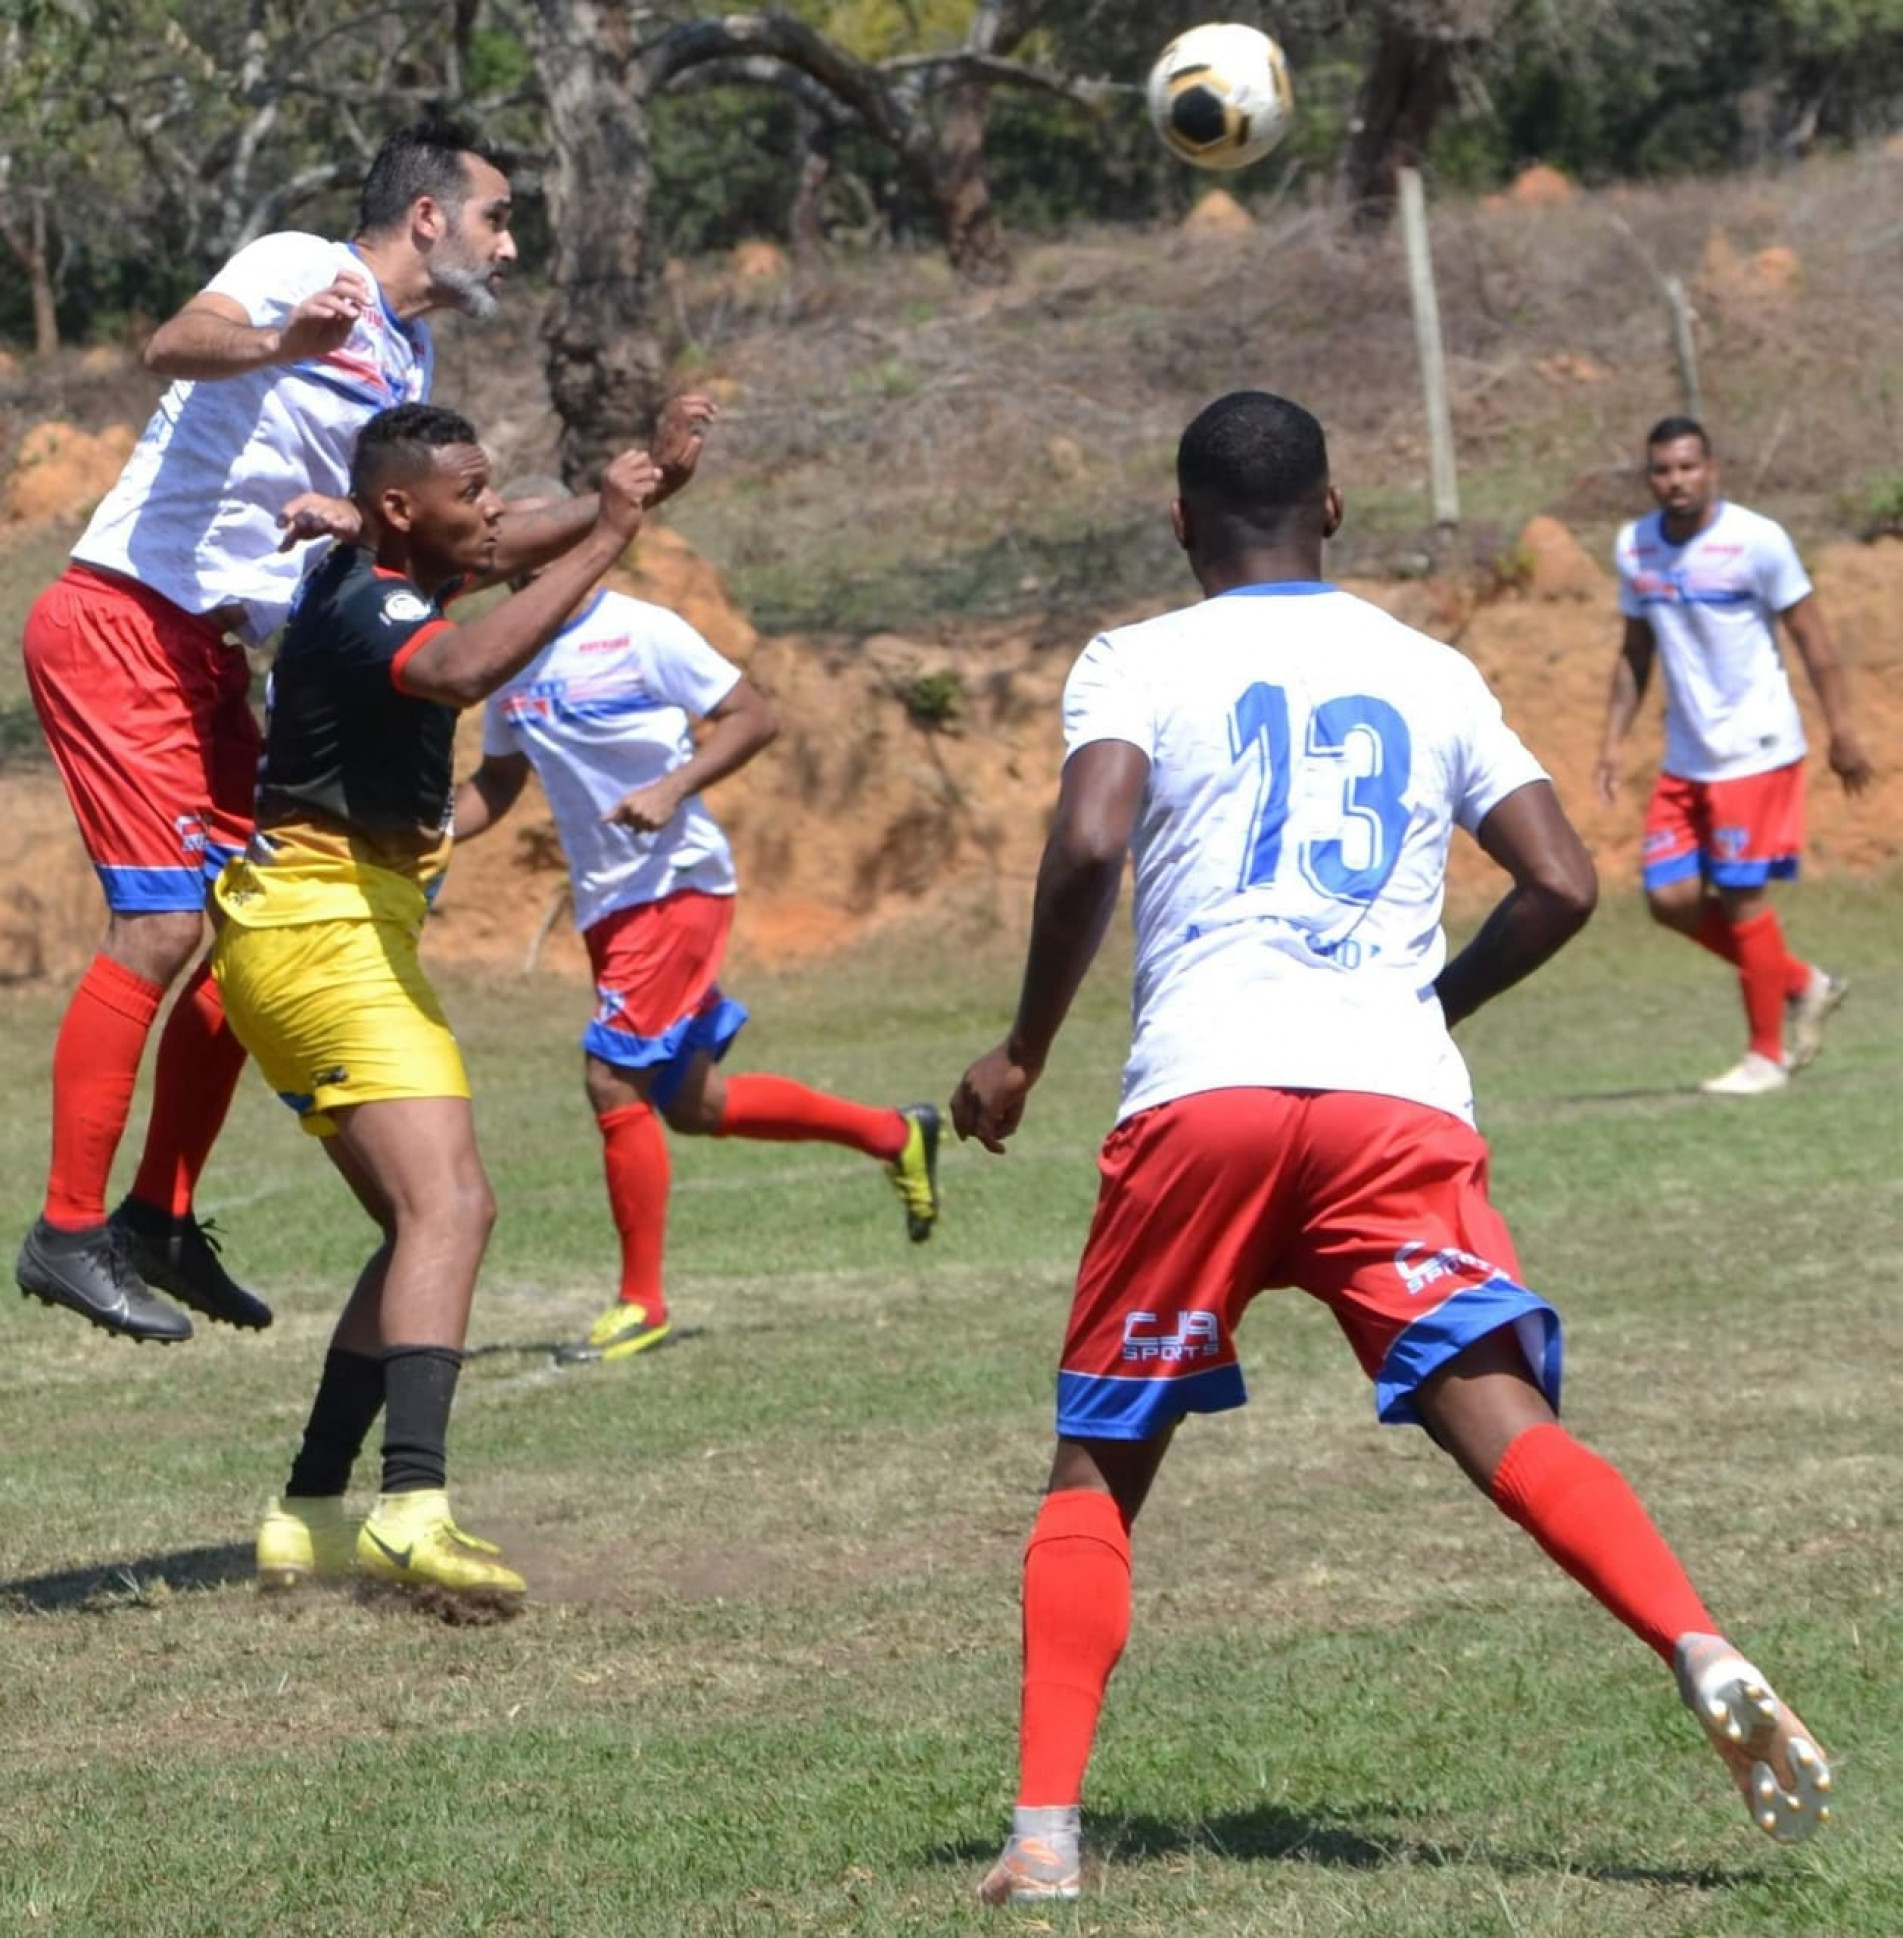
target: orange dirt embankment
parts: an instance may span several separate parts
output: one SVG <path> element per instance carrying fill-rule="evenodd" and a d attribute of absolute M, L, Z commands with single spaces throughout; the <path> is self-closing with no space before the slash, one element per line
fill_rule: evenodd
<path fill-rule="evenodd" d="M 743 886 L 738 946 L 756 960 L 826 952 L 881 923 L 929 915 L 951 946 L 1023 924 L 1061 760 L 1058 694 L 1082 635 L 1040 646 L 1026 626 L 994 625 L 928 641 L 879 636 L 849 647 L 758 636 L 728 598 L 715 571 L 670 532 L 644 535 L 625 588 L 679 610 L 774 697 L 784 721 L 780 740 L 750 768 L 717 790 L 713 805 L 734 841 Z M 1354 588 L 1410 622 L 1460 645 L 1485 673 L 1515 725 L 1546 764 L 1615 892 L 1635 880 L 1637 824 L 1659 745 L 1656 697 L 1631 742 L 1628 792 L 1613 810 L 1593 799 L 1589 783 L 1618 625 L 1610 578 L 1554 520 L 1539 519 L 1521 541 L 1527 583 L 1490 599 L 1435 580 Z M 498 833 L 459 851 L 427 945 L 435 959 L 517 967 L 542 938 L 541 961 L 579 979 L 584 963 L 562 900 L 562 867 L 545 806 L 533 792 Z M 0 871 L 0 978 L 73 975 L 97 940 L 97 893 L 50 769 L 0 774 L 0 811 L 15 836 Z M 1903 604 L 1903 543 L 1829 546 L 1815 561 L 1821 594 L 1854 673 L 1859 722 L 1874 759 L 1889 767 L 1903 727 L 1903 651 L 1890 616 Z M 1870 873 L 1892 864 L 1903 847 L 1903 777 L 1892 768 L 1860 801 L 1847 801 L 1823 766 L 1814 710 L 1804 695 L 1813 741 L 1809 863 L 1817 873 Z M 1452 895 L 1462 913 L 1492 892 L 1499 878 L 1471 843 L 1456 843 Z M 477 759 L 477 719 L 464 726 L 461 769 Z M 919 712 L 951 697 L 956 717 L 923 725 Z"/>

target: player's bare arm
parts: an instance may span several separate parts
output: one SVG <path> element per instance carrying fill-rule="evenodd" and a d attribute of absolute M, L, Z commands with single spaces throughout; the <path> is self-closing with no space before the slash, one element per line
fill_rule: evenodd
<path fill-rule="evenodd" d="M 459 844 L 485 833 L 505 817 L 522 795 L 532 770 L 530 758 L 524 754 L 485 755 L 477 770 L 457 787 L 453 801 L 452 823 L 455 839 Z"/>
<path fill-rule="evenodd" d="M 403 669 L 404 691 L 459 708 L 475 705 L 516 674 L 553 635 L 585 592 L 618 560 L 638 530 L 657 472 L 645 452 L 627 451 L 614 460 L 604 475 L 597 514 L 585 534 L 524 588 L 472 623 L 445 628 L 423 643 Z"/>
<path fill-rule="evenodd" d="M 952 1098 L 953 1122 L 961 1139 L 975 1138 L 997 1155 L 1020 1124 L 1028 1093 L 1042 1073 L 1055 1037 L 1099 948 L 1117 903 L 1124 865 L 1151 765 L 1145 753 L 1127 742 L 1106 739 L 1081 746 L 1065 764 L 1054 821 L 1040 865 L 1027 960 L 1016 1018 L 1004 1042 L 968 1068 Z"/>
<path fill-rule="evenodd" d="M 376 300 L 366 278 L 353 271 L 344 271 L 327 287 L 303 299 L 280 326 L 254 326 L 241 304 L 218 292 L 200 292 L 152 335 L 144 355 L 145 367 L 166 378 L 210 382 L 270 366 L 323 356 L 345 344 L 362 313 Z"/>
<path fill-rule="evenodd" d="M 780 722 L 776 710 L 764 694 L 743 677 L 706 717 L 712 729 L 691 758 L 657 782 L 629 792 L 603 815 L 603 821 L 649 834 L 667 826 L 690 796 L 739 770 L 778 735 Z"/>
<path fill-rule="evenodd" d="M 1586 924 L 1597 901 L 1597 878 L 1593 860 L 1563 811 L 1551 783 L 1538 780 L 1512 792 L 1489 812 L 1475 833 L 1483 850 L 1510 874 L 1514 885 L 1466 947 L 1443 970 L 1435 986 L 1447 1023 L 1452 1026 L 1537 969 Z"/>
<path fill-rule="evenodd" d="M 1656 650 L 1655 638 L 1648 620 L 1627 616 L 1612 677 L 1600 756 L 1594 768 L 1594 789 L 1607 805 L 1615 803 L 1621 779 L 1621 755 L 1623 743 L 1647 688 Z"/>
<path fill-rule="evenodd" d="M 1873 767 L 1861 746 L 1851 720 L 1847 679 L 1819 601 L 1811 594 L 1779 614 L 1799 655 L 1827 722 L 1829 764 L 1848 794 L 1862 793 L 1873 778 Z"/>
<path fill-rule="evenodd" d="M 469 584 L 469 589 L 508 581 L 543 566 L 577 542 L 593 525 L 600 500 L 596 493 L 569 498 L 533 498 L 514 501 L 505 511 L 493 566 Z M 649 456 L 657 478 L 646 508 L 651 509 L 683 488 L 697 469 L 707 429 L 719 412 L 716 405 L 704 396 L 687 395 L 671 400 L 661 414 Z"/>

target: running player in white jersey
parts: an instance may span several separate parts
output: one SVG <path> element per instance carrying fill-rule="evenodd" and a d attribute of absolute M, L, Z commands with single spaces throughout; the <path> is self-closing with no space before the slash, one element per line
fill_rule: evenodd
<path fill-rule="evenodd" d="M 1295 1284 L 1328 1304 L 1373 1383 L 1381 1421 L 1421 1424 L 1490 1498 L 1669 1665 L 1766 1832 L 1788 1842 L 1826 1818 L 1829 1770 L 1807 1731 L 1722 1635 L 1624 1479 L 1557 1425 L 1561 1329 L 1551 1305 L 1524 1284 L 1508 1232 L 1486 1197 L 1487 1148 L 1473 1126 L 1469 1080 L 1447 1028 L 1536 968 L 1585 922 L 1596 898 L 1593 866 L 1545 778 L 1469 661 L 1322 579 L 1322 546 L 1342 519 L 1320 425 L 1303 409 L 1267 393 L 1235 393 L 1207 407 L 1181 439 L 1174 522 L 1205 601 L 1092 641 L 1065 689 L 1067 761 L 1038 883 L 1024 984 L 1011 1033 L 964 1075 L 952 1102 L 956 1130 L 1002 1153 L 1115 908 L 1126 854 L 1135 855 L 1135 1032 L 1058 1375 L 1056 1460 L 1024 1558 L 1021 1768 L 1012 1838 L 980 1890 L 990 1904 L 1078 1895 L 1080 1791 L 1104 1693 L 1129 1631 L 1131 1529 L 1181 1417 L 1245 1403 L 1233 1332 L 1257 1292 Z M 1514 887 L 1451 963 L 1440 928 L 1447 849 L 1456 824 L 1509 872 Z"/>
<path fill-rule="evenodd" d="M 940 1117 L 931 1104 L 880 1108 L 842 1099 L 773 1074 L 723 1075 L 717 1066 L 748 1017 L 746 1007 L 724 994 L 718 980 L 733 913 L 736 880 L 728 840 L 701 800 L 701 790 L 742 767 L 778 733 L 771 702 L 684 620 L 663 608 L 598 588 L 576 608 L 549 647 L 487 705 L 482 766 L 456 794 L 455 831 L 459 843 L 489 829 L 518 799 L 532 767 L 545 789 L 569 865 L 575 916 L 588 948 L 596 985 L 596 1012 L 583 1037 L 585 1087 L 601 1132 L 609 1200 L 622 1251 L 619 1294 L 568 1357 L 619 1360 L 663 1342 L 672 1328 L 662 1272 L 671 1163 L 660 1119 L 681 1134 L 838 1143 L 880 1161 L 902 1202 L 911 1239 L 928 1239 L 939 1213 L 935 1169 Z M 697 750 L 690 723 L 699 718 L 712 727 Z"/>
<path fill-rule="evenodd" d="M 1819 603 L 1788 534 L 1776 523 L 1720 497 L 1718 469 L 1702 426 L 1677 416 L 1656 424 L 1647 439 L 1647 477 L 1659 511 L 1623 526 L 1614 551 L 1625 628 L 1610 693 L 1595 786 L 1610 805 L 1619 792 L 1622 744 L 1644 694 L 1655 656 L 1664 662 L 1667 750 L 1643 825 L 1642 878 L 1651 917 L 1734 965 L 1749 1029 L 1741 1062 L 1701 1086 L 1709 1095 L 1756 1096 L 1778 1090 L 1819 1052 L 1824 1023 L 1846 995 L 1846 983 L 1789 953 L 1767 885 L 1797 875 L 1803 842 L 1805 736 L 1774 631 L 1780 619 L 1797 650 L 1826 717 L 1830 765 L 1850 794 L 1866 787 L 1872 771 L 1852 725 L 1846 685 Z"/>

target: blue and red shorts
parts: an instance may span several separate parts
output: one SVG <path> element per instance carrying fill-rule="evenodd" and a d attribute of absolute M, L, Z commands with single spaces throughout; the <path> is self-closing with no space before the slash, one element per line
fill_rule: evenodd
<path fill-rule="evenodd" d="M 1114 1128 L 1100 1153 L 1101 1192 L 1081 1264 L 1058 1380 L 1057 1431 L 1067 1438 L 1149 1440 L 1191 1412 L 1223 1411 L 1247 1402 L 1233 1334 L 1257 1293 L 1281 1285 L 1302 1288 L 1330 1307 L 1374 1388 L 1378 1418 L 1386 1424 L 1418 1423 L 1414 1396 L 1423 1382 L 1469 1346 L 1505 1326 L 1515 1326 L 1531 1372 L 1557 1409 L 1562 1365 L 1561 1328 L 1553 1308 L 1522 1285 L 1509 1233 L 1487 1199 L 1487 1146 L 1462 1120 L 1418 1103 L 1360 1093 L 1239 1088 L 1194 1094 L 1140 1113 Z"/>
<path fill-rule="evenodd" d="M 588 1053 L 623 1070 L 651 1073 L 645 1094 L 661 1110 L 673 1100 L 695 1057 L 704 1050 L 718 1062 L 748 1019 L 745 1006 L 722 995 L 717 980 L 733 918 L 733 897 L 685 889 L 660 900 L 613 911 L 584 932 L 596 984 L 597 1008 L 581 1042 Z"/>
<path fill-rule="evenodd" d="M 1718 888 L 1755 889 L 1774 879 L 1793 879 L 1799 870 L 1805 825 L 1805 764 L 1800 760 L 1772 770 L 1726 780 L 1696 781 L 1665 774 L 1660 775 L 1647 809 L 1642 844 L 1642 882 L 1647 893 L 1700 875 Z"/>
<path fill-rule="evenodd" d="M 29 689 L 110 909 L 121 914 L 202 910 L 211 882 L 250 836 L 260 734 L 248 702 L 250 671 L 243 652 L 227 644 L 218 627 L 136 584 L 74 564 L 37 599 L 25 623 L 24 656 Z"/>

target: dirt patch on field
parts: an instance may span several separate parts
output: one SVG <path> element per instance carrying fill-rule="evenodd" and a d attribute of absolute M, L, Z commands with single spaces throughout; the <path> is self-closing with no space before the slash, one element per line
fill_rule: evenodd
<path fill-rule="evenodd" d="M 1062 759 L 1058 707 L 1063 678 L 1088 628 L 1058 637 L 1007 623 L 924 637 L 880 635 L 855 643 L 757 635 L 709 565 L 671 533 L 646 540 L 626 587 L 683 612 L 775 699 L 784 721 L 779 743 L 714 797 L 735 847 L 743 884 L 737 945 L 756 960 L 822 955 L 883 924 L 954 908 L 963 924 L 1012 930 L 1023 923 Z M 1506 592 L 1433 579 L 1353 588 L 1469 654 L 1500 696 L 1507 715 L 1545 763 L 1598 859 L 1609 891 L 1635 880 L 1638 820 L 1659 745 L 1656 698 L 1632 742 L 1627 792 L 1611 810 L 1592 796 L 1590 778 L 1618 623 L 1610 579 L 1550 518 L 1531 534 L 1529 584 Z M 459 851 L 430 936 L 437 959 L 514 968 L 534 958 L 562 974 L 582 975 L 585 961 L 568 914 L 560 853 L 546 808 L 532 795 L 501 832 Z M 0 979 L 71 976 L 94 946 L 100 922 L 97 892 L 51 771 L 0 773 L 0 809 L 15 837 L 0 871 Z M 1903 597 L 1903 542 L 1827 546 L 1814 562 L 1825 603 L 1855 677 L 1860 728 L 1879 762 L 1903 733 L 1903 652 L 1891 616 Z M 1814 747 L 1809 864 L 1818 874 L 1881 871 L 1903 852 L 1903 781 L 1888 773 L 1861 799 L 1849 802 L 1824 771 L 1815 709 L 1802 693 Z M 1499 878 L 1469 842 L 1456 845 L 1451 896 L 1461 914 L 1493 892 Z M 466 719 L 460 761 L 465 771 L 479 756 L 479 724 Z"/>

